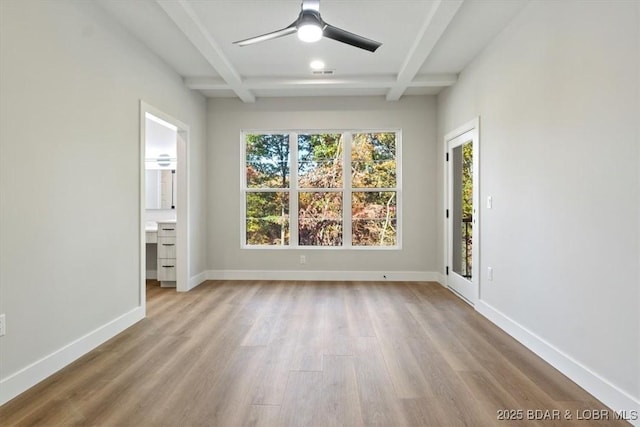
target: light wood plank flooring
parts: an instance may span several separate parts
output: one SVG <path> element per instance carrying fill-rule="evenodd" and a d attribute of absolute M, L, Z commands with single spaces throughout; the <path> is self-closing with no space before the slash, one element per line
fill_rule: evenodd
<path fill-rule="evenodd" d="M 602 426 L 627 425 L 619 421 L 576 421 L 576 414 L 605 408 L 601 403 L 479 315 L 440 285 L 431 283 L 379 282 L 249 282 L 211 281 L 183 294 L 147 283 L 148 317 L 20 396 L 0 408 L 0 425 L 216 426 Z M 498 420 L 498 410 L 526 410 L 570 411 L 574 420 Z"/>

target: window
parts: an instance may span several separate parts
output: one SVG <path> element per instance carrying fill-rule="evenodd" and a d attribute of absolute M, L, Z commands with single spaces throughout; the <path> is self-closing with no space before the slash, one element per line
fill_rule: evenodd
<path fill-rule="evenodd" d="M 399 248 L 399 205 L 400 188 L 398 176 L 400 131 L 367 131 L 345 132 L 325 131 L 320 132 L 246 132 L 242 134 L 245 172 L 242 179 L 244 227 L 242 231 L 243 247 L 309 248 L 314 247 L 337 248 Z M 349 172 L 344 174 L 346 164 Z"/>
<path fill-rule="evenodd" d="M 246 139 L 246 216 L 246 245 L 289 245 L 290 232 L 289 221 L 290 156 L 289 141 L 289 136 L 284 134 L 247 134 Z"/>

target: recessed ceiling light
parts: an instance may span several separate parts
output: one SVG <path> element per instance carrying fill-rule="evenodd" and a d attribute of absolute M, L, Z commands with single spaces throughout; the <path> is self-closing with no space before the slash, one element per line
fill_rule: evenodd
<path fill-rule="evenodd" d="M 312 60 L 310 64 L 310 68 L 313 70 L 321 70 L 325 68 L 325 64 L 323 61 L 319 60 Z"/>

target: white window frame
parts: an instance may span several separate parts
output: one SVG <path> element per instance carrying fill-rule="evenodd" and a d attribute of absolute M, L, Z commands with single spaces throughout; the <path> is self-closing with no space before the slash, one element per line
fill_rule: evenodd
<path fill-rule="evenodd" d="M 285 130 L 245 129 L 240 132 L 240 208 L 241 215 L 240 238 L 242 249 L 285 250 L 398 250 L 402 248 L 402 130 L 395 128 L 389 129 L 305 129 Z M 351 173 L 344 173 L 351 170 L 351 151 L 352 135 L 358 133 L 389 133 L 393 131 L 396 135 L 396 188 L 351 188 Z M 342 188 L 299 188 L 298 183 L 298 134 L 328 134 L 338 133 L 342 134 L 344 139 Z M 320 192 L 341 192 L 343 196 L 342 227 L 342 246 L 321 246 L 299 245 L 298 238 L 298 193 L 307 191 Z M 390 246 L 352 246 L 352 217 L 351 208 L 353 192 L 396 192 L 396 245 Z M 277 134 L 288 135 L 289 139 L 290 170 L 289 179 L 289 188 L 248 188 L 246 181 L 246 138 L 247 134 Z M 246 196 L 247 192 L 285 192 L 289 194 L 289 232 L 290 240 L 288 245 L 251 245 L 246 243 Z"/>

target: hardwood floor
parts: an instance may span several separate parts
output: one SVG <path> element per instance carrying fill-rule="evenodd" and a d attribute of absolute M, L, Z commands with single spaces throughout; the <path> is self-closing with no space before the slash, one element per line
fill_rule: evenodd
<path fill-rule="evenodd" d="M 478 314 L 438 284 L 394 282 L 244 282 L 210 281 L 185 294 L 147 283 L 148 317 L 0 408 L 0 425 L 14 425 L 207 426 L 588 426 L 628 425 L 614 420 L 576 421 L 606 407 Z M 498 420 L 501 410 L 512 410 L 511 415 L 524 420 Z M 526 410 L 540 410 L 550 416 L 559 415 L 559 420 L 541 420 L 542 412 L 528 414 Z M 564 420 L 568 412 L 573 420 Z"/>

